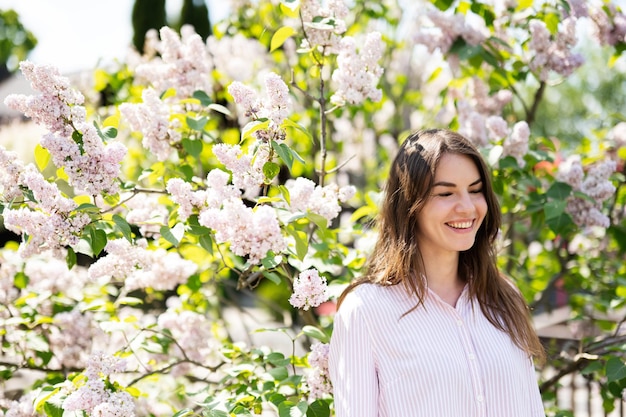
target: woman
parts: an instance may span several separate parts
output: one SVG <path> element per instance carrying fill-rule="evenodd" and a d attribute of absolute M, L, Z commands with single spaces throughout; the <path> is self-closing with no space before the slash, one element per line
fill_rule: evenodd
<path fill-rule="evenodd" d="M 532 358 L 543 359 L 543 348 L 533 328 L 525 301 L 513 284 L 498 272 L 494 245 L 501 222 L 498 202 L 492 188 L 488 169 L 478 150 L 461 135 L 447 130 L 428 130 L 415 133 L 404 142 L 391 167 L 378 224 L 379 237 L 369 262 L 367 275 L 349 286 L 340 298 L 330 345 L 329 365 L 337 417 L 544 417 L 544 413 Z"/>

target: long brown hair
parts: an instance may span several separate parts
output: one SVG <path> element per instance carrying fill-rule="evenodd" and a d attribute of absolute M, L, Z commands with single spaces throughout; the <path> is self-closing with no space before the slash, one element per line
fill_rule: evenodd
<path fill-rule="evenodd" d="M 447 153 L 466 155 L 473 160 L 480 174 L 483 186 L 483 192 L 487 205 L 487 214 L 477 233 L 474 245 L 470 249 L 459 253 L 458 273 L 468 284 L 469 295 L 478 301 L 482 312 L 495 327 L 509 334 L 515 344 L 530 355 L 541 361 L 546 355 L 532 324 L 528 307 L 521 294 L 509 280 L 500 273 L 497 266 L 495 244 L 501 224 L 500 206 L 492 187 L 490 172 L 479 151 L 462 135 L 448 130 L 433 129 L 413 133 L 403 143 L 391 166 L 385 189 L 385 196 L 377 221 L 379 237 L 368 261 L 366 274 L 348 286 L 339 299 L 338 306 L 353 288 L 365 282 L 381 285 L 404 285 L 408 291 L 417 297 L 416 309 L 423 302 L 426 291 L 426 283 L 420 277 L 425 276 L 425 269 L 418 243 L 419 227 L 416 216 L 429 198 L 437 167 L 442 156 Z"/>

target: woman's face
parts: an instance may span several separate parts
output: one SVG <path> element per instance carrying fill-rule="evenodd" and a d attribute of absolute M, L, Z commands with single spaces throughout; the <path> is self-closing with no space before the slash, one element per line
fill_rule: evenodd
<path fill-rule="evenodd" d="M 473 246 L 477 232 L 483 221 L 487 212 L 487 205 L 483 191 L 483 185 L 480 174 L 476 165 L 470 157 L 462 154 L 446 153 L 441 158 L 435 173 L 431 194 L 417 217 L 420 232 L 418 236 L 420 249 L 425 256 L 446 252 L 458 252 L 468 250 Z"/>

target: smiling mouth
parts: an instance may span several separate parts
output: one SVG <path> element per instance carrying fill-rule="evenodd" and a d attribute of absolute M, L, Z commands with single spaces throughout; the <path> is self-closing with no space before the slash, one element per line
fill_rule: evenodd
<path fill-rule="evenodd" d="M 471 228 L 474 222 L 473 220 L 471 221 L 457 222 L 453 222 L 447 223 L 445 224 L 455 229 L 467 229 Z"/>

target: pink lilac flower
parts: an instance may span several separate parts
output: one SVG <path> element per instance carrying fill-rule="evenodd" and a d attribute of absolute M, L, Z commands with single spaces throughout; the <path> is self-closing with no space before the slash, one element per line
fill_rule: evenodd
<path fill-rule="evenodd" d="M 138 193 L 128 200 L 129 195 L 122 195 L 121 199 L 126 201 L 127 212 L 125 218 L 129 224 L 137 225 L 142 236 L 147 237 L 156 237 L 160 236 L 160 227 L 168 222 L 169 212 L 166 206 L 161 203 L 160 199 L 160 195 L 152 193 Z"/>
<path fill-rule="evenodd" d="M 122 280 L 128 290 L 151 288 L 158 291 L 172 290 L 178 285 L 186 282 L 197 270 L 197 265 L 191 261 L 185 260 L 177 252 L 169 252 L 161 248 L 153 250 L 148 249 L 145 240 L 141 240 L 134 245 L 124 239 L 109 240 L 105 248 L 107 254 L 91 264 L 88 270 L 89 278 L 95 280 L 103 279 L 107 280 L 114 279 Z"/>
<path fill-rule="evenodd" d="M 179 205 L 178 210 L 178 216 L 181 221 L 186 221 L 193 213 L 194 208 L 202 208 L 205 206 L 206 196 L 206 191 L 202 190 L 193 191 L 191 184 L 179 178 L 173 178 L 167 181 L 166 189 L 173 201 Z"/>
<path fill-rule="evenodd" d="M 263 121 L 264 118 L 269 120 L 267 128 L 257 130 L 252 134 L 259 140 L 265 142 L 272 140 L 282 141 L 286 135 L 282 127 L 282 123 L 288 116 L 292 106 L 291 100 L 288 87 L 279 75 L 271 72 L 264 75 L 265 91 L 265 96 L 261 97 L 255 90 L 239 82 L 234 82 L 229 85 L 228 90 L 237 105 L 242 109 L 245 117 L 251 117 L 253 121 Z"/>
<path fill-rule="evenodd" d="M 378 32 L 372 32 L 368 34 L 360 53 L 358 52 L 355 39 L 347 36 L 342 39 L 337 58 L 337 67 L 331 76 L 337 85 L 336 91 L 331 97 L 331 102 L 336 105 L 355 104 L 361 103 L 368 98 L 374 101 L 379 101 L 382 97 L 382 91 L 376 88 L 383 71 L 378 62 L 384 52 L 384 44 L 382 40 L 382 35 Z"/>
<path fill-rule="evenodd" d="M 221 209 L 210 208 L 200 212 L 199 223 L 214 230 L 217 244 L 229 243 L 231 251 L 238 256 L 247 257 L 249 263 L 256 264 L 270 252 L 279 253 L 285 249 L 286 245 L 275 210 L 267 205 L 258 206 L 254 209 L 245 206 L 240 199 L 233 198 L 224 201 Z"/>
<path fill-rule="evenodd" d="M 292 212 L 296 212 L 300 211 L 304 212 L 309 211 L 320 215 L 327 219 L 329 224 L 332 220 L 338 216 L 341 210 L 340 202 L 345 202 L 354 196 L 356 189 L 352 186 L 345 186 L 340 188 L 337 184 L 330 184 L 322 187 L 317 185 L 312 181 L 303 177 L 300 177 L 286 181 L 285 185 L 290 195 L 290 203 L 289 208 Z"/>
<path fill-rule="evenodd" d="M 177 311 L 170 309 L 158 316 L 157 321 L 159 328 L 166 329 L 170 332 L 173 339 L 177 341 L 176 345 L 171 348 L 177 352 L 167 352 L 171 355 L 176 356 L 181 356 L 186 355 L 189 359 L 200 362 L 204 362 L 209 355 L 214 351 L 214 339 L 211 328 L 211 323 L 206 316 L 189 310 Z"/>
<path fill-rule="evenodd" d="M 347 29 L 344 19 L 348 16 L 349 12 L 348 8 L 343 0 L 332 0 L 325 2 L 326 6 L 319 0 L 305 0 L 300 3 L 300 12 L 304 27 L 305 37 L 302 42 L 301 48 L 306 49 L 314 48 L 326 54 L 337 53 L 338 46 L 341 39 L 340 35 L 344 33 Z"/>
<path fill-rule="evenodd" d="M 161 55 L 135 67 L 135 72 L 139 81 L 148 83 L 159 94 L 171 89 L 176 92 L 176 97 L 181 98 L 191 97 L 196 90 L 211 91 L 212 87 L 210 73 L 212 69 L 212 64 L 205 44 L 200 36 L 188 25 L 181 29 L 181 37 L 170 27 L 164 27 L 159 31 L 161 40 L 154 47 Z"/>
<path fill-rule="evenodd" d="M 612 195 L 615 191 L 615 186 L 610 182 L 609 177 L 616 170 L 616 165 L 615 161 L 607 160 L 597 163 L 589 168 L 585 176 L 579 156 L 572 156 L 559 166 L 556 179 L 565 182 L 572 186 L 573 190 L 586 194 L 590 198 L 584 198 L 573 195 L 568 198 L 566 211 L 572 216 L 575 223 L 581 227 L 598 226 L 606 228 L 610 225 L 610 219 L 606 215 L 602 213 L 602 203 Z"/>
<path fill-rule="evenodd" d="M 525 164 L 523 157 L 528 153 L 529 145 L 530 130 L 526 121 L 520 121 L 514 125 L 510 135 L 504 140 L 503 147 L 503 156 L 511 156 L 515 158 L 519 166 L 523 168 Z"/>
<path fill-rule="evenodd" d="M 489 116 L 486 120 L 486 126 L 488 133 L 489 138 L 494 141 L 497 141 L 504 138 L 508 137 L 509 133 L 508 123 L 500 116 Z"/>
<path fill-rule="evenodd" d="M 23 195 L 20 186 L 20 177 L 24 169 L 24 165 L 18 158 L 16 153 L 5 149 L 4 147 L 0 146 L 0 164 L 3 168 L 0 172 L 0 193 L 3 201 L 8 202 L 14 200 Z"/>
<path fill-rule="evenodd" d="M 532 58 L 529 64 L 531 69 L 538 74 L 539 78 L 543 81 L 547 81 L 550 70 L 564 76 L 568 76 L 572 74 L 574 70 L 584 63 L 583 57 L 579 54 L 572 52 L 572 48 L 576 45 L 576 19 L 573 17 L 569 17 L 561 22 L 555 41 L 543 21 L 536 19 L 532 19 L 529 24 L 530 34 L 529 48 L 532 52 Z"/>
<path fill-rule="evenodd" d="M 306 370 L 305 377 L 309 390 L 309 399 L 312 400 L 322 398 L 328 395 L 332 394 L 332 386 L 330 381 L 328 365 L 329 349 L 329 345 L 324 343 L 316 342 L 311 345 L 311 351 L 308 357 L 308 361 L 311 368 Z"/>
<path fill-rule="evenodd" d="M 65 368 L 81 368 L 86 365 L 88 358 L 88 354 L 92 349 L 94 337 L 99 332 L 99 328 L 95 327 L 94 322 L 94 318 L 91 312 L 87 312 L 83 313 L 76 309 L 69 312 L 63 312 L 59 313 L 54 316 L 54 327 L 51 327 L 48 336 L 48 340 L 50 347 L 50 351 L 54 353 L 54 357 L 59 363 L 59 365 Z"/>
<path fill-rule="evenodd" d="M 232 36 L 226 34 L 219 38 L 215 36 L 210 36 L 207 40 L 207 48 L 212 58 L 215 69 L 217 71 L 228 80 L 244 82 L 249 81 L 258 73 L 264 69 L 270 67 L 270 60 L 266 48 L 258 39 L 245 37 L 242 33 L 238 33 Z"/>
<path fill-rule="evenodd" d="M 47 182 L 31 163 L 25 169 L 20 178 L 20 183 L 31 190 L 37 203 L 29 202 L 29 207 L 20 207 L 16 209 L 5 209 L 3 213 L 5 227 L 9 230 L 28 237 L 27 241 L 22 242 L 20 249 L 22 256 L 27 257 L 46 250 L 58 251 L 63 247 L 68 245 L 72 246 L 77 244 L 84 228 L 92 221 L 86 213 L 72 213 L 77 206 L 74 201 L 62 195 L 56 184 Z"/>
<path fill-rule="evenodd" d="M 438 49 L 444 54 L 448 53 L 455 40 L 461 37 L 470 45 L 474 46 L 478 45 L 488 38 L 490 34 L 483 21 L 479 18 L 472 18 L 473 15 L 452 14 L 442 12 L 438 10 L 429 10 L 423 15 L 431 25 L 423 24 L 418 26 L 418 31 L 412 36 L 415 42 L 426 46 L 429 52 L 433 52 Z"/>
<path fill-rule="evenodd" d="M 105 145 L 98 135 L 94 126 L 86 122 L 86 110 L 81 105 L 85 99 L 81 94 L 70 89 L 68 80 L 60 76 L 57 68 L 45 66 L 37 66 L 25 60 L 21 65 L 24 76 L 31 81 L 32 88 L 42 93 L 37 96 L 11 95 L 4 101 L 8 106 L 22 112 L 37 123 L 44 125 L 51 131 L 41 139 L 41 145 L 49 151 L 57 167 L 63 167 L 69 178 L 69 183 L 79 191 L 83 191 L 90 195 L 95 195 L 103 192 L 112 194 L 117 192 L 118 188 L 116 181 L 120 171 L 120 163 L 126 152 L 126 148 L 120 143 L 112 142 Z"/>
<path fill-rule="evenodd" d="M 256 146 L 249 146 L 247 154 L 244 154 L 242 149 L 239 145 L 219 144 L 214 145 L 213 152 L 218 159 L 232 174 L 232 183 L 235 188 L 242 190 L 245 197 L 250 198 L 257 196 L 261 186 L 265 183 L 265 176 L 263 172 L 263 165 L 270 160 L 269 144 L 265 143 L 257 143 Z"/>
<path fill-rule="evenodd" d="M 45 126 L 52 132 L 67 137 L 71 136 L 73 130 L 69 122 L 77 123 L 84 121 L 84 108 L 77 113 L 72 112 L 75 105 L 79 109 L 84 102 L 84 96 L 79 92 L 72 89 L 68 78 L 62 76 L 56 67 L 44 65 L 40 66 L 28 61 L 21 61 L 20 69 L 24 76 L 31 84 L 31 88 L 41 93 L 36 96 L 30 96 L 19 94 L 12 94 L 6 97 L 4 102 L 10 108 L 19 111 L 37 123 Z"/>
<path fill-rule="evenodd" d="M 142 136 L 142 145 L 156 156 L 157 160 L 162 161 L 167 160 L 175 150 L 173 146 L 181 141 L 182 135 L 177 129 L 179 126 L 175 120 L 170 121 L 170 106 L 160 99 L 157 91 L 151 88 L 145 88 L 142 93 L 142 97 L 143 103 L 122 103 L 119 108 L 122 115 L 129 123 L 132 130 L 141 132 Z"/>
<path fill-rule="evenodd" d="M 125 367 L 124 361 L 114 357 L 100 353 L 96 353 L 90 357 L 86 370 L 83 372 L 87 378 L 87 382 L 76 390 L 68 395 L 63 402 L 62 406 L 65 411 L 83 411 L 91 416 L 103 416 L 135 417 L 135 406 L 131 396 L 126 391 L 113 391 L 106 386 L 104 379 L 108 379 L 113 373 L 123 371 Z"/>
<path fill-rule="evenodd" d="M 289 299 L 290 304 L 295 307 L 307 310 L 312 307 L 316 307 L 328 300 L 329 296 L 327 286 L 326 278 L 320 275 L 316 269 L 309 269 L 300 273 L 295 279 L 293 285 L 293 293 Z"/>
<path fill-rule="evenodd" d="M 608 45 L 612 46 L 625 41 L 626 33 L 626 15 L 621 11 L 617 11 L 614 4 L 610 3 L 603 6 L 592 5 L 589 10 L 589 16 L 594 23 L 594 36 L 604 45 Z"/>

